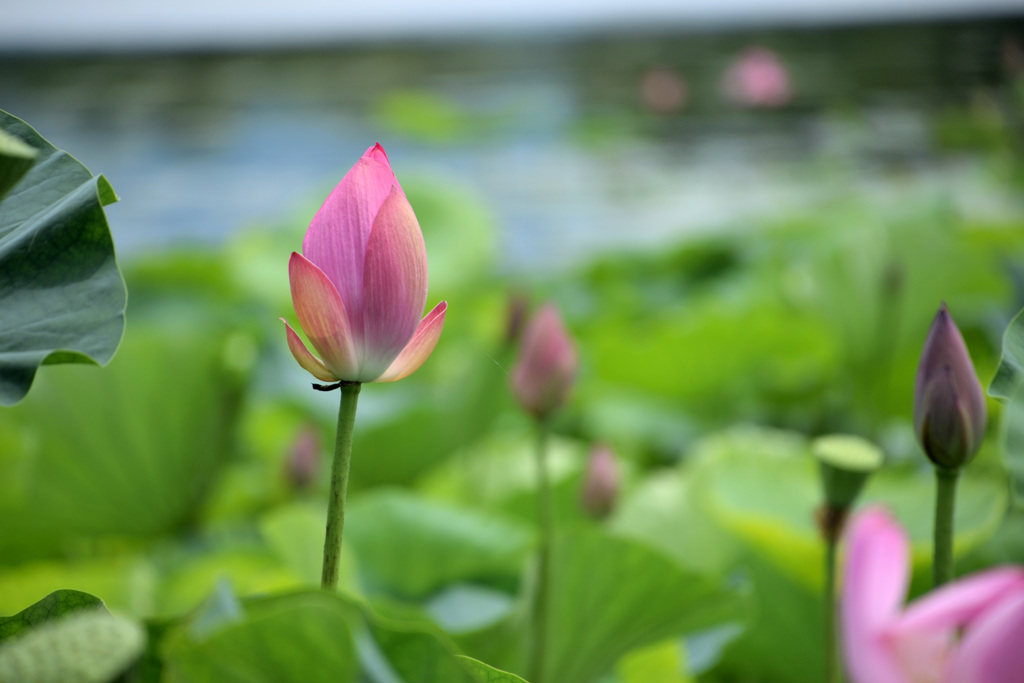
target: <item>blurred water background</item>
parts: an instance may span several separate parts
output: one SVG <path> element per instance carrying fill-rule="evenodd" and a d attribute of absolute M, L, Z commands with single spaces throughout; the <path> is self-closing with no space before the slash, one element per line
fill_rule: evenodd
<path fill-rule="evenodd" d="M 708 231 L 740 230 L 774 215 L 813 210 L 844 194 L 858 193 L 881 205 L 905 203 L 909 197 L 939 197 L 971 215 L 1000 215 L 1017 210 L 1021 197 L 1005 185 L 989 182 L 993 166 L 982 161 L 988 138 L 1012 130 L 1019 150 L 1022 124 L 1008 105 L 1014 69 L 1023 70 L 1024 14 L 968 16 L 877 22 L 755 25 L 735 15 L 711 27 L 677 22 L 584 30 L 439 33 L 428 27 L 418 35 L 376 40 L 329 39 L 259 48 L 250 43 L 232 49 L 165 45 L 78 45 L 73 41 L 32 46 L 10 40 L 0 46 L 0 106 L 25 120 L 111 181 L 123 200 L 108 212 L 122 258 L 172 245 L 217 244 L 246 226 L 308 221 L 308 213 L 374 139 L 386 146 L 399 178 L 424 177 L 463 189 L 487 206 L 498 229 L 500 268 L 514 272 L 565 267 L 603 250 L 647 248 Z M 752 51 L 772 55 L 789 79 L 779 101 L 745 102 L 729 92 L 727 72 Z"/>

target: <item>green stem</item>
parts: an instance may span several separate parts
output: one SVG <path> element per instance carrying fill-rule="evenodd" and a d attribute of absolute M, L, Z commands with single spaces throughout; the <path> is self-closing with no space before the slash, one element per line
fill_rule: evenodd
<path fill-rule="evenodd" d="M 933 584 L 937 587 L 951 580 L 954 572 L 953 551 L 955 501 L 957 482 L 961 470 L 936 467 L 937 485 L 935 514 L 934 539 Z"/>
<path fill-rule="evenodd" d="M 339 576 L 339 562 L 344 524 L 345 504 L 352 449 L 352 436 L 359 393 L 362 385 L 358 382 L 341 382 L 341 395 L 334 456 L 332 465 L 331 482 L 323 559 L 322 580 L 322 588 L 336 590 Z"/>
<path fill-rule="evenodd" d="M 826 540 L 826 557 L 824 595 L 824 622 L 826 683 L 837 683 L 841 681 L 837 655 L 835 604 L 835 579 L 837 538 L 838 534 L 829 534 Z"/>
<path fill-rule="evenodd" d="M 535 596 L 532 612 L 531 647 L 531 674 L 529 680 L 533 683 L 542 683 L 543 678 L 546 640 L 548 597 L 550 578 L 550 560 L 553 543 L 553 515 L 550 485 L 546 459 L 548 429 L 545 421 L 540 421 L 538 425 L 537 462 L 538 492 L 537 490 L 539 539 Z"/>

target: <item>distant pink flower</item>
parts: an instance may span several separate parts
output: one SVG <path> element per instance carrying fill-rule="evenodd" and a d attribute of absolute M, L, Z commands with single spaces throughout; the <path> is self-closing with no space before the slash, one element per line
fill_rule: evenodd
<path fill-rule="evenodd" d="M 578 368 L 578 356 L 574 345 L 559 313 L 553 304 L 545 304 L 530 320 L 524 332 L 518 359 L 511 376 L 513 392 L 523 407 L 537 418 L 542 419 L 564 405 L 574 383 Z"/>
<path fill-rule="evenodd" d="M 315 377 L 324 381 L 389 382 L 404 378 L 420 367 L 433 351 L 441 333 L 448 304 L 441 302 L 420 321 L 427 297 L 427 258 L 422 234 L 413 211 L 391 169 L 383 148 L 378 144 L 368 150 L 337 185 L 313 219 L 305 235 L 302 254 L 292 252 L 289 265 L 292 299 L 300 324 L 320 358 L 312 354 L 285 320 L 289 348 L 298 363 Z"/>
<path fill-rule="evenodd" d="M 736 58 L 725 74 L 723 81 L 723 90 L 727 98 L 735 104 L 746 107 L 775 108 L 787 104 L 791 98 L 791 87 L 788 71 L 778 56 L 772 51 L 762 47 L 751 47 Z"/>
<path fill-rule="evenodd" d="M 614 452 L 609 446 L 601 444 L 594 447 L 589 454 L 583 479 L 583 484 L 581 492 L 581 501 L 586 512 L 595 518 L 602 519 L 606 517 L 613 511 L 619 492 L 621 476 Z"/>
<path fill-rule="evenodd" d="M 902 608 L 910 577 L 909 542 L 903 529 L 884 511 L 875 507 L 858 513 L 850 523 L 841 599 L 842 638 L 845 660 L 852 683 L 1022 683 L 1024 675 L 1024 568 L 1003 567 L 986 570 L 946 585 Z"/>

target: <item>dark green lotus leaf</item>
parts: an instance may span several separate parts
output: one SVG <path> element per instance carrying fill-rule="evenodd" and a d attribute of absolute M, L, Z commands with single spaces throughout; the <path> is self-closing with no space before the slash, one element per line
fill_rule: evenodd
<path fill-rule="evenodd" d="M 118 199 L 103 176 L 94 176 L 72 156 L 50 144 L 22 120 L 0 110 L 0 131 L 24 144 L 0 141 L 0 196 L 9 182 L 10 188 L 0 203 L 0 405 L 14 405 L 28 392 L 39 364 L 78 362 L 106 364 L 111 358 L 122 338 L 127 291 L 116 261 L 112 240 L 103 207 Z M 37 152 L 34 165 L 27 167 L 25 144 Z M 11 149 L 22 156 L 9 162 L 2 161 Z"/>
<path fill-rule="evenodd" d="M 92 610 L 103 607 L 103 602 L 98 598 L 88 593 L 75 590 L 64 589 L 55 591 L 22 611 L 10 617 L 0 617 L 0 642 L 19 635 L 24 631 L 45 622 L 75 611 L 85 609 Z"/>
<path fill-rule="evenodd" d="M 992 396 L 1001 399 L 1009 399 L 1015 396 L 1024 378 L 1024 309 L 1013 318 L 1004 332 L 1002 347 L 1002 355 L 995 376 L 991 382 L 987 392 Z"/>

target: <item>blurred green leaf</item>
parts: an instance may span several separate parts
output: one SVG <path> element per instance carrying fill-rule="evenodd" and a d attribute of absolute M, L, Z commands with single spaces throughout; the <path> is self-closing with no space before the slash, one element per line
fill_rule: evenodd
<path fill-rule="evenodd" d="M 9 617 L 0 617 L 0 643 L 40 624 L 79 610 L 91 610 L 104 607 L 102 600 L 90 594 L 76 590 L 62 589 L 53 592 L 41 600 L 18 613 Z"/>
<path fill-rule="evenodd" d="M 20 173 L 25 173 L 0 203 L 0 398 L 0 405 L 12 405 L 22 399 L 28 391 L 40 363 L 108 363 L 119 345 L 124 327 L 126 288 L 116 261 L 113 244 L 103 207 L 117 198 L 106 179 L 93 175 L 73 157 L 51 145 L 23 121 L 0 110 L 0 133 L 17 138 L 39 153 L 31 170 L 4 164 L 2 183 L 7 184 Z M 9 143 L 3 149 L 25 158 L 22 148 Z"/>
<path fill-rule="evenodd" d="M 772 562 L 795 579 L 815 589 L 821 587 L 824 550 L 816 528 L 815 511 L 823 499 L 820 477 L 806 438 L 797 433 L 742 426 L 709 437 L 696 446 L 694 454 L 694 490 L 701 510 L 748 549 Z M 862 498 L 863 503 L 876 502 L 886 506 L 899 520 L 911 538 L 915 565 L 924 568 L 930 560 L 933 522 L 931 505 L 934 483 L 931 471 L 910 471 L 887 468 L 871 476 Z M 994 533 L 1007 508 L 1005 483 L 988 475 L 968 472 L 958 490 L 955 545 L 958 555 L 968 552 Z"/>
<path fill-rule="evenodd" d="M 524 679 L 511 673 L 499 670 L 484 663 L 463 655 L 457 655 L 456 658 L 470 674 L 471 678 L 474 683 L 527 683 Z"/>
<path fill-rule="evenodd" d="M 589 683 L 610 670 L 619 658 L 636 648 L 676 636 L 744 619 L 747 600 L 742 591 L 728 588 L 719 580 L 687 572 L 663 555 L 639 543 L 593 531 L 560 532 L 554 540 L 550 598 L 547 629 L 549 636 L 543 680 L 565 683 Z M 525 668 L 525 647 L 528 625 L 522 603 L 518 612 L 487 628 L 457 638 L 469 654 L 507 670 L 517 671 Z"/>
<path fill-rule="evenodd" d="M 142 539 L 179 529 L 196 519 L 220 465 L 230 454 L 240 388 L 237 378 L 224 367 L 217 333 L 166 325 L 157 327 L 133 327 L 116 362 L 103 374 L 83 366 L 56 367 L 39 380 L 36 392 L 27 401 L 3 414 L 0 441 L 8 440 L 18 448 L 4 456 L 20 474 L 10 496 L 0 499 L 0 513 L 6 521 L 0 531 L 0 549 L 6 561 L 48 553 L 78 537 L 131 536 Z"/>
<path fill-rule="evenodd" d="M 364 580 L 371 588 L 382 589 L 406 597 L 423 597 L 451 582 L 499 576 L 515 575 L 532 542 L 532 532 L 521 524 L 499 516 L 431 501 L 401 491 L 383 491 L 352 498 L 346 514 L 345 539 L 353 546 Z"/>
<path fill-rule="evenodd" d="M 321 581 L 326 518 L 326 506 L 302 503 L 277 507 L 262 517 L 259 523 L 260 532 L 272 552 L 276 555 L 301 583 L 311 586 L 319 586 Z M 339 588 L 346 593 L 355 595 L 360 593 L 355 559 L 347 542 L 341 548 Z"/>
<path fill-rule="evenodd" d="M 145 632 L 139 624 L 126 618 L 112 615 L 104 610 L 91 609 L 74 611 L 58 619 L 49 621 L 0 644 L 0 680 L 24 683 L 108 683 L 114 676 L 123 671 L 143 652 L 146 640 Z"/>
<path fill-rule="evenodd" d="M 621 683 L 692 683 L 693 679 L 686 674 L 686 665 L 683 647 L 677 639 L 670 639 L 664 641 L 636 649 L 624 656 L 616 667 Z"/>
<path fill-rule="evenodd" d="M 325 593 L 302 593 L 247 603 L 243 620 L 225 624 L 206 638 L 196 639 L 183 632 L 168 643 L 165 670 L 167 680 L 179 683 L 277 683 L 284 681 L 343 683 L 355 681 L 358 666 L 351 634 L 351 610 L 333 596 Z"/>

